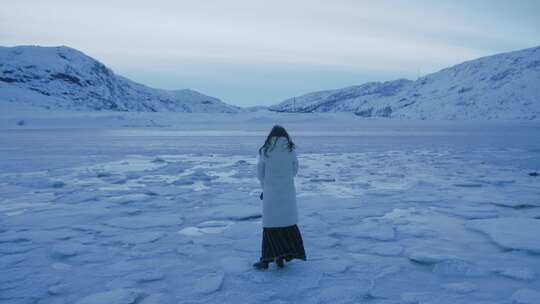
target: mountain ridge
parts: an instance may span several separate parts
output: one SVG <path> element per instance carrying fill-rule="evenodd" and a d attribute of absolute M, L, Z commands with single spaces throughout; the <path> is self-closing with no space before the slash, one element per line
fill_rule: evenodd
<path fill-rule="evenodd" d="M 380 117 L 414 119 L 441 119 L 445 120 L 484 119 L 533 120 L 540 119 L 540 46 L 532 48 L 497 54 L 467 61 L 421 77 L 414 81 L 402 79 L 383 82 L 370 82 L 357 86 L 351 86 L 339 89 L 314 92 L 287 99 L 277 104 L 270 106 L 269 110 L 279 112 L 353 112 L 360 117 Z"/>
<path fill-rule="evenodd" d="M 240 107 L 227 104 L 217 98 L 209 96 L 190 89 L 168 90 L 153 88 L 133 81 L 123 76 L 115 74 L 112 70 L 102 63 L 78 50 L 65 46 L 48 47 L 38 46 L 17 46 L 13 47 L 0 47 L 0 102 L 22 103 L 52 110 L 99 111 L 176 112 L 215 112 L 234 113 L 243 111 Z"/>

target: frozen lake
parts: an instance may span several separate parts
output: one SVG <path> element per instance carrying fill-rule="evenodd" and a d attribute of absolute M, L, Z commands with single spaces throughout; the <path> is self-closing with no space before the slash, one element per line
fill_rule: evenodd
<path fill-rule="evenodd" d="M 184 127 L 45 128 L 1 130 L 0 136 L 0 303 L 395 303 L 540 303 L 540 177 L 529 174 L 540 171 L 540 125 L 523 123 L 397 122 L 330 122 L 284 121 L 298 146 L 300 170 L 296 181 L 300 220 L 308 262 L 294 261 L 281 270 L 255 271 L 250 265 L 259 258 L 261 236 L 259 186 L 255 176 L 255 154 L 271 126 L 267 121 L 210 124 L 190 122 Z"/>
<path fill-rule="evenodd" d="M 0 131 L 0 166 L 7 171 L 19 171 L 48 169 L 76 165 L 82 162 L 91 162 L 97 159 L 117 159 L 129 154 L 143 155 L 204 153 L 209 154 L 240 155 L 255 155 L 272 124 L 265 123 L 232 125 L 233 129 L 224 123 L 206 126 L 212 129 L 206 129 L 191 122 L 185 129 L 149 128 L 59 128 L 9 129 Z M 336 123 L 327 128 L 316 121 L 310 123 L 285 121 L 294 127 L 289 129 L 296 142 L 300 153 L 333 153 L 370 152 L 395 150 L 410 151 L 418 149 L 464 151 L 484 149 L 495 149 L 501 151 L 520 150 L 533 152 L 528 156 L 539 159 L 535 152 L 540 148 L 540 123 L 496 123 L 444 122 L 440 123 L 420 122 L 390 122 L 379 121 L 364 123 L 357 125 Z"/>

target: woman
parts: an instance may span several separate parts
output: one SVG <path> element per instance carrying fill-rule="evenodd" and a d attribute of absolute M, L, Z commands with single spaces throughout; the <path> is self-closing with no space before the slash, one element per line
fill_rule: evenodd
<path fill-rule="evenodd" d="M 259 150 L 257 170 L 257 176 L 263 189 L 263 225 L 262 254 L 259 262 L 252 265 L 258 269 L 267 269 L 270 262 L 275 261 L 278 267 L 284 267 L 284 261 L 289 261 L 295 258 L 306 260 L 305 252 L 301 235 L 297 225 L 298 218 L 297 211 L 294 178 L 298 170 L 298 162 L 295 150 L 295 145 L 290 138 L 287 132 L 283 127 L 277 125 L 272 128 L 263 146 Z"/>

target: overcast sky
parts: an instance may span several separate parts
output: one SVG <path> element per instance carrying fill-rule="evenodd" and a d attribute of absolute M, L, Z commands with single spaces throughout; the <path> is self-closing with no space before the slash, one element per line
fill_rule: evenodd
<path fill-rule="evenodd" d="M 18 0 L 3 2 L 0 8 L 0 45 L 66 45 L 80 50 L 106 64 L 118 74 L 150 86 L 168 89 L 191 88 L 241 106 L 274 104 L 286 98 L 312 91 L 398 78 L 413 79 L 457 63 L 482 56 L 540 45 L 540 1 L 465 0 L 409 1 L 278 0 L 264 1 L 251 0 L 129 1 Z"/>

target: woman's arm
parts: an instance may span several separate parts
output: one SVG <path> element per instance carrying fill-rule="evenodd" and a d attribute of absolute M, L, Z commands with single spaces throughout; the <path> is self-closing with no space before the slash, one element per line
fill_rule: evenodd
<path fill-rule="evenodd" d="M 296 152 L 294 150 L 293 152 L 293 175 L 296 176 L 298 172 L 299 166 L 299 164 Z"/>
<path fill-rule="evenodd" d="M 258 158 L 257 169 L 257 177 L 262 187 L 264 188 L 265 167 L 264 157 L 259 154 Z"/>

